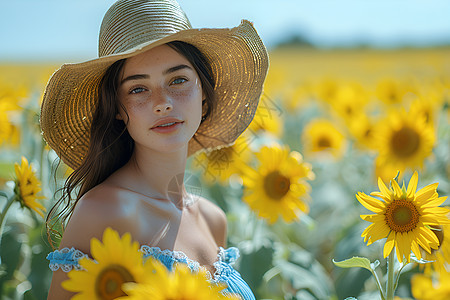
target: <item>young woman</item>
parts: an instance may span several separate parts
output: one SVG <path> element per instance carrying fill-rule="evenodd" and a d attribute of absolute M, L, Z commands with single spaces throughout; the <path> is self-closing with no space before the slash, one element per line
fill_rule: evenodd
<path fill-rule="evenodd" d="M 101 25 L 99 41 L 99 58 L 84 63 L 63 65 L 51 78 L 46 88 L 42 105 L 41 124 L 44 138 L 64 162 L 75 170 L 65 183 L 62 196 L 47 216 L 48 233 L 52 234 L 54 225 L 60 220 L 64 230 L 59 249 L 48 255 L 53 276 L 48 299 L 68 299 L 72 294 L 61 288 L 61 282 L 67 279 L 67 271 L 76 266 L 79 253 L 90 255 L 90 240 L 95 237 L 100 240 L 105 229 L 110 227 L 122 234 L 129 232 L 134 240 L 153 249 L 162 249 L 159 255 L 165 255 L 177 262 L 177 253 L 206 268 L 216 281 L 225 282 L 228 286 L 226 293 L 237 293 L 244 299 L 255 299 L 250 288 L 230 264 L 238 255 L 236 248 L 226 249 L 226 218 L 223 211 L 207 199 L 187 193 L 183 184 L 172 184 L 183 181 L 187 157 L 199 151 L 207 151 L 232 144 L 248 125 L 252 119 L 258 103 L 268 66 L 267 51 L 251 23 L 245 20 L 237 27 L 229 29 L 193 29 L 184 13 L 174 0 L 119 0 L 108 10 Z"/>

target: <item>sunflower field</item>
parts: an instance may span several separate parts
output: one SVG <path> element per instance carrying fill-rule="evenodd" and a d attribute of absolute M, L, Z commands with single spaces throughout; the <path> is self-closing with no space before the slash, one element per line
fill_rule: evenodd
<path fill-rule="evenodd" d="M 269 72 L 254 120 L 233 146 L 190 157 L 184 180 L 188 192 L 202 196 L 217 204 L 225 211 L 228 222 L 228 247 L 238 247 L 241 253 L 234 266 L 250 286 L 257 299 L 450 299 L 450 225 L 447 195 L 450 191 L 450 58 L 448 48 L 379 50 L 371 49 L 322 50 L 285 47 L 271 51 Z M 0 69 L 0 299 L 46 299 L 52 275 L 46 256 L 53 251 L 47 238 L 44 216 L 60 195 L 59 190 L 71 171 L 43 141 L 39 125 L 40 105 L 45 84 L 59 64 L 3 64 Z M 182 268 L 176 278 L 189 275 Z M 182 295 L 172 294 L 169 299 L 182 299 Z M 169 279 L 160 280 L 160 285 L 169 284 Z"/>

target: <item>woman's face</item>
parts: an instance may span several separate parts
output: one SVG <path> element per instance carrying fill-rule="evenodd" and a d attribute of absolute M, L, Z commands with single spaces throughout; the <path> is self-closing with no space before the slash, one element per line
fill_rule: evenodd
<path fill-rule="evenodd" d="M 136 148 L 141 146 L 163 152 L 171 152 L 187 146 L 189 141 L 197 130 L 201 121 L 202 111 L 202 101 L 204 97 L 200 80 L 198 75 L 194 68 L 187 59 L 172 48 L 166 45 L 162 45 L 135 56 L 126 60 L 121 73 L 118 91 L 118 98 L 128 113 L 129 121 L 126 113 L 121 109 L 116 118 L 123 120 L 127 125 L 128 132 L 135 142 Z M 171 126 L 157 126 L 166 124 Z"/>

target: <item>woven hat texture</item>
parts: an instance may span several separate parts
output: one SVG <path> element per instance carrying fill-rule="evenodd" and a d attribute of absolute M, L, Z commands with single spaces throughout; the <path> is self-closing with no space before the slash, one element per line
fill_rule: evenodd
<path fill-rule="evenodd" d="M 98 97 L 99 84 L 107 68 L 120 59 L 131 57 L 163 44 L 173 41 L 182 41 L 193 45 L 199 49 L 210 63 L 216 84 L 214 89 L 217 103 L 217 108 L 212 115 L 199 126 L 196 136 L 200 144 L 193 139 L 189 143 L 188 156 L 203 149 L 214 149 L 232 144 L 247 127 L 253 118 L 260 98 L 269 63 L 267 51 L 262 41 L 250 21 L 243 20 L 239 26 L 233 28 L 213 29 L 193 29 L 187 17 L 177 2 L 172 0 L 120 0 L 113 4 L 104 16 L 99 35 L 99 57 L 85 62 L 62 65 L 51 77 L 44 92 L 40 120 L 43 137 L 48 144 L 68 166 L 74 169 L 79 167 L 87 153 L 90 140 L 90 128 Z"/>

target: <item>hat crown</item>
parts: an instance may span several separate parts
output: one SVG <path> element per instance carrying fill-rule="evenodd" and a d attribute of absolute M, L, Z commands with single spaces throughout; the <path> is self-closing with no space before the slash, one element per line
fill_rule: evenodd
<path fill-rule="evenodd" d="M 157 40 L 179 31 L 193 28 L 192 27 L 186 15 L 177 2 L 173 0 L 119 0 L 111 6 L 104 16 L 101 26 L 99 36 L 99 57 L 120 53 L 132 49 L 141 44 L 151 41 Z"/>

